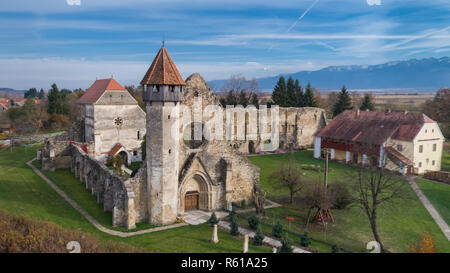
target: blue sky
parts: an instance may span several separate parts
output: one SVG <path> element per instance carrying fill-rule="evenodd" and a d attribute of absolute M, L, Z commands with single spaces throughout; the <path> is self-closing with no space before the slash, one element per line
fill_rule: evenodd
<path fill-rule="evenodd" d="M 315 70 L 332 65 L 367 65 L 414 58 L 440 57 L 450 55 L 450 0 L 413 1 L 407 0 L 289 0 L 268 1 L 260 0 L 230 0 L 226 1 L 204 0 L 183 1 L 179 0 L 39 0 L 0 1 L 0 87 L 27 89 L 34 86 L 48 89 L 53 82 L 68 88 L 86 88 L 97 78 L 114 76 L 121 84 L 138 84 L 159 48 L 164 37 L 168 50 L 184 78 L 197 71 L 207 80 L 228 78 L 232 74 L 241 74 L 247 77 L 262 77 L 303 70 Z"/>

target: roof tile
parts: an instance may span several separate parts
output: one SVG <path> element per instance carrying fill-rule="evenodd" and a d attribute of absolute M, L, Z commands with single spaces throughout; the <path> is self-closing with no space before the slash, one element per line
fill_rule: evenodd
<path fill-rule="evenodd" d="M 186 85 L 177 68 L 165 47 L 163 46 L 159 51 L 156 56 L 147 72 L 141 82 L 142 85 L 147 84 L 170 85 Z"/>

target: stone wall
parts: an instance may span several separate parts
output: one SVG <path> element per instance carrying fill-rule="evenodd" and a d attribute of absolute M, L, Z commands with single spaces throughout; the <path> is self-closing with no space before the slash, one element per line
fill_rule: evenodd
<path fill-rule="evenodd" d="M 111 211 L 113 216 L 112 219 L 112 226 L 124 226 L 130 229 L 135 228 L 135 223 L 138 222 L 146 221 L 147 217 L 146 212 L 146 198 L 142 196 L 147 194 L 142 189 L 142 178 L 143 172 L 142 170 L 133 178 L 126 180 L 116 175 L 113 171 L 108 169 L 104 164 L 98 161 L 87 154 L 79 147 L 73 144 L 71 148 L 72 153 L 71 170 L 80 180 L 86 187 L 96 198 L 98 203 L 102 203 L 105 211 Z"/>

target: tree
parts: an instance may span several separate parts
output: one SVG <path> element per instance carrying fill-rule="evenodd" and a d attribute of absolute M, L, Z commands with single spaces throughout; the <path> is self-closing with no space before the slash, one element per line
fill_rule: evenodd
<path fill-rule="evenodd" d="M 346 85 L 344 85 L 341 90 L 341 91 L 338 96 L 337 102 L 335 104 L 333 108 L 333 116 L 336 116 L 346 110 L 351 110 L 353 107 L 351 98 L 345 86 Z"/>
<path fill-rule="evenodd" d="M 377 223 L 377 211 L 380 206 L 381 205 L 388 202 L 394 202 L 403 198 L 407 192 L 405 188 L 406 183 L 403 179 L 398 177 L 392 172 L 385 170 L 384 166 L 380 167 L 376 166 L 370 166 L 365 168 L 358 166 L 356 172 L 356 177 L 355 192 L 357 193 L 355 197 L 356 202 L 360 205 L 363 211 L 368 218 L 374 238 L 380 245 L 381 252 L 386 252 L 386 250 L 379 235 Z"/>
<path fill-rule="evenodd" d="M 283 227 L 279 219 L 276 224 L 272 227 L 272 236 L 279 238 L 281 238 L 282 237 Z"/>
<path fill-rule="evenodd" d="M 278 170 L 272 173 L 269 177 L 272 179 L 282 187 L 288 188 L 290 195 L 290 204 L 294 204 L 294 195 L 303 189 L 305 184 L 302 178 L 302 174 L 299 166 L 295 161 L 293 153 L 291 153 L 288 160 L 280 163 Z"/>
<path fill-rule="evenodd" d="M 217 217 L 214 211 L 211 215 L 210 219 L 209 217 L 208 223 L 212 226 L 214 226 L 214 225 L 219 223 L 220 221 Z"/>
<path fill-rule="evenodd" d="M 38 97 L 38 93 L 36 88 L 30 88 L 28 91 L 24 92 L 24 98 L 34 98 Z"/>
<path fill-rule="evenodd" d="M 413 245 L 410 246 L 409 252 L 412 253 L 437 253 L 437 249 L 436 249 L 433 237 L 429 234 L 425 232 L 420 243 L 417 247 Z"/>
<path fill-rule="evenodd" d="M 259 226 L 257 226 L 253 242 L 256 245 L 262 245 L 263 243 L 263 239 L 264 241 L 265 236 L 261 229 L 260 224 L 257 225 Z"/>
<path fill-rule="evenodd" d="M 359 109 L 363 111 L 368 110 L 373 111 L 375 108 L 372 102 L 372 98 L 371 98 L 370 94 L 365 94 L 361 105 Z"/>
<path fill-rule="evenodd" d="M 234 214 L 232 214 L 231 219 L 230 230 L 230 234 L 234 236 L 236 236 L 240 234 L 239 229 L 237 218 L 238 217 Z"/>
<path fill-rule="evenodd" d="M 313 91 L 310 83 L 309 82 L 305 90 L 305 92 L 303 98 L 303 106 L 306 107 L 317 107 L 317 105 Z"/>
<path fill-rule="evenodd" d="M 334 243 L 331 247 L 331 253 L 338 253 L 339 251 L 339 249 L 337 245 L 335 244 Z"/>
<path fill-rule="evenodd" d="M 295 103 L 294 107 L 303 107 L 304 105 L 304 98 L 303 90 L 299 83 L 299 81 L 297 78 L 295 81 Z"/>
<path fill-rule="evenodd" d="M 43 89 L 41 88 L 38 95 L 38 99 L 43 99 L 45 97 L 45 93 Z"/>
<path fill-rule="evenodd" d="M 280 253 L 291 253 L 293 252 L 293 248 L 291 242 L 287 237 L 283 237 L 281 242 L 282 244 L 280 249 Z"/>
<path fill-rule="evenodd" d="M 310 239 L 309 234 L 306 230 L 300 237 L 300 245 L 304 247 L 309 247 L 307 246 L 311 245 L 311 237 Z"/>
<path fill-rule="evenodd" d="M 258 92 L 259 94 L 259 88 L 257 80 L 254 77 L 252 80 L 248 80 L 244 77 L 239 75 L 231 75 L 229 79 L 226 84 L 222 88 L 222 93 L 227 95 L 219 100 L 223 107 L 226 107 L 226 105 L 231 105 L 235 106 L 239 104 L 245 107 L 250 104 L 257 102 Z"/>
<path fill-rule="evenodd" d="M 250 228 L 254 230 L 256 230 L 260 223 L 260 219 L 255 215 L 253 215 L 247 218 L 248 222 Z"/>
<path fill-rule="evenodd" d="M 438 122 L 443 134 L 447 139 L 450 138 L 450 88 L 444 88 L 437 91 L 434 98 L 432 100 L 428 100 L 424 105 L 424 113 L 434 120 Z"/>
<path fill-rule="evenodd" d="M 287 82 L 286 89 L 286 104 L 283 106 L 288 107 L 295 107 L 297 103 L 296 100 L 296 88 L 295 83 L 292 77 L 289 77 Z"/>
<path fill-rule="evenodd" d="M 278 81 L 272 93 L 272 99 L 275 104 L 281 107 L 285 107 L 287 102 L 287 89 L 285 81 L 285 77 L 281 76 Z"/>
<path fill-rule="evenodd" d="M 48 105 L 47 112 L 50 114 L 68 114 L 69 110 L 65 103 L 64 99 L 65 97 L 60 93 L 58 88 L 56 84 L 52 84 L 51 88 L 48 94 Z"/>
<path fill-rule="evenodd" d="M 264 215 L 265 213 L 264 206 L 267 192 L 263 192 L 260 187 L 259 182 L 258 184 L 254 184 L 253 189 L 253 195 L 254 203 L 256 211 L 256 214 L 260 215 Z"/>

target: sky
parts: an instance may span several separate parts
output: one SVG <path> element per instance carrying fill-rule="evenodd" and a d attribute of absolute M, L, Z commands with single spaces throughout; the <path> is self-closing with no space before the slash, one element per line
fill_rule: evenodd
<path fill-rule="evenodd" d="M 98 78 L 113 77 L 123 85 L 138 85 L 164 40 L 166 47 L 184 78 L 195 72 L 200 73 L 206 80 L 225 79 L 234 74 L 241 74 L 248 78 L 271 76 L 305 70 L 317 70 L 328 66 L 345 65 L 372 65 L 390 61 L 450 56 L 450 0 L 425 0 L 421 1 L 403 0 L 229 0 L 225 1 L 209 0 L 38 0 L 0 1 L 0 87 L 27 89 L 31 87 L 49 89 L 52 83 L 57 83 L 60 88 L 87 88 Z"/>

